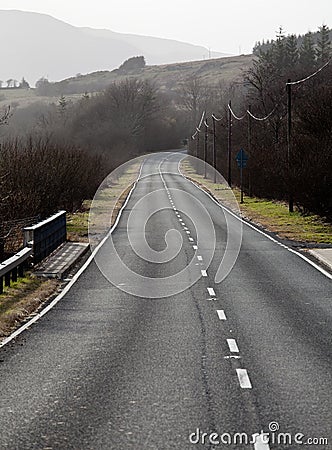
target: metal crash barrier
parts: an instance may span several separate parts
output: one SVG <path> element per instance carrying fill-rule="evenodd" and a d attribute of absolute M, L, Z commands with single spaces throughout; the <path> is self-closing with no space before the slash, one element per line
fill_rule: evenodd
<path fill-rule="evenodd" d="M 45 220 L 35 225 L 24 228 L 24 245 L 32 248 L 33 260 L 34 264 L 38 263 L 48 256 L 58 247 L 64 242 L 65 242 L 67 237 L 66 228 L 66 211 L 61 211 Z"/>

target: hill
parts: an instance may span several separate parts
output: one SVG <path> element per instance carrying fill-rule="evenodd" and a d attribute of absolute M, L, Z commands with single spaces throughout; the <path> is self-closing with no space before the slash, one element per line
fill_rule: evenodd
<path fill-rule="evenodd" d="M 194 76 L 200 78 L 207 86 L 215 85 L 220 82 L 227 83 L 240 80 L 244 71 L 248 69 L 252 63 L 253 55 L 242 55 L 242 56 L 218 58 L 209 60 L 163 65 L 147 66 L 143 68 L 124 71 L 116 69 L 112 71 L 102 71 L 70 78 L 57 83 L 50 84 L 48 90 L 48 94 L 53 96 L 79 94 L 86 92 L 97 92 L 106 88 L 110 83 L 128 78 L 134 78 L 151 81 L 162 91 L 171 91 L 176 89 L 183 82 Z"/>
<path fill-rule="evenodd" d="M 0 89 L 0 109 L 10 105 L 13 109 L 25 107 L 36 102 L 49 103 L 54 102 L 59 96 L 63 95 L 72 100 L 79 99 L 83 93 L 88 92 L 89 93 L 98 92 L 104 89 L 113 82 L 119 81 L 128 78 L 136 78 L 142 80 L 150 80 L 162 91 L 172 91 L 177 90 L 180 85 L 191 77 L 195 76 L 200 78 L 208 86 L 214 86 L 221 82 L 227 85 L 232 82 L 241 81 L 243 72 L 251 66 L 253 59 L 253 55 L 243 55 L 241 56 L 220 58 L 202 61 L 197 61 L 164 65 L 147 66 L 141 69 L 131 70 L 124 72 L 117 69 L 110 71 L 101 71 L 69 78 L 55 83 L 50 83 L 46 92 L 42 96 L 38 94 L 37 89 Z"/>
<path fill-rule="evenodd" d="M 119 66 L 121 62 L 133 56 L 144 55 L 149 64 L 164 64 L 179 61 L 188 61 L 207 57 L 208 50 L 202 47 L 172 40 L 116 33 L 109 30 L 97 30 L 89 28 L 75 27 L 48 15 L 14 10 L 0 10 L 0 22 L 1 58 L 0 79 L 5 81 L 10 78 L 21 80 L 23 76 L 33 85 L 42 75 L 52 80 L 60 80 L 74 75 L 78 73 L 88 73 L 100 70 L 111 70 Z M 214 54 L 214 56 L 222 56 L 222 54 Z"/>

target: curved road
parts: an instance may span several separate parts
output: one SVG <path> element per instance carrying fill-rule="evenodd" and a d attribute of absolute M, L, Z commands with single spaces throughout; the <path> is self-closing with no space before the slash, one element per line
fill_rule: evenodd
<path fill-rule="evenodd" d="M 146 277 L 158 278 L 177 274 L 192 261 L 192 267 L 172 287 L 183 291 L 168 297 L 163 297 L 170 286 L 160 284 L 159 298 L 137 297 L 117 288 L 108 282 L 93 261 L 59 303 L 34 325 L 0 350 L 0 449 L 78 449 L 150 450 L 221 448 L 291 449 L 328 448 L 326 440 L 315 446 L 310 446 L 310 438 L 326 438 L 332 446 L 332 360 L 331 345 L 332 309 L 331 280 L 298 256 L 244 223 L 242 246 L 234 268 L 225 280 L 218 284 L 214 281 L 226 243 L 226 216 L 235 235 L 240 232 L 241 222 L 216 204 L 202 191 L 178 174 L 179 153 L 150 155 L 143 167 L 141 178 L 133 192 L 112 237 L 121 259 L 136 272 Z M 165 250 L 165 233 L 173 228 L 174 248 L 181 234 L 183 241 L 181 250 L 172 261 L 161 264 L 140 259 L 129 246 L 126 224 L 137 201 L 153 191 L 158 191 L 151 201 L 161 211 L 151 217 L 145 229 L 150 246 L 157 251 Z M 192 206 L 192 217 L 181 213 L 186 201 L 186 192 L 205 205 L 214 226 L 217 245 L 213 262 L 207 268 L 206 259 L 212 243 L 206 240 L 197 241 L 195 226 L 202 226 L 200 212 Z M 119 265 L 117 277 L 122 288 L 144 294 L 150 287 L 144 280 L 135 284 L 123 274 Z M 132 228 L 133 242 L 140 246 L 140 211 Z M 268 431 L 271 427 L 270 445 L 262 435 L 253 442 L 245 442 L 245 436 Z M 112 251 L 107 241 L 99 252 L 108 258 Z M 175 195 L 171 189 L 182 191 Z"/>

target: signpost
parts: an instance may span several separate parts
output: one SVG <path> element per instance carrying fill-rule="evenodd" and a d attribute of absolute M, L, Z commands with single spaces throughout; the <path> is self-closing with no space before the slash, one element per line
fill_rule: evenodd
<path fill-rule="evenodd" d="M 241 199 L 241 205 L 244 201 L 243 200 L 243 169 L 247 167 L 247 162 L 249 158 L 249 157 L 242 148 L 240 150 L 236 156 L 236 160 L 239 168 L 240 168 L 240 179 Z"/>

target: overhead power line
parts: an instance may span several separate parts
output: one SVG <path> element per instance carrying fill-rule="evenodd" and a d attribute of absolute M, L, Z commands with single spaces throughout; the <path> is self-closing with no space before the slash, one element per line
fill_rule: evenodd
<path fill-rule="evenodd" d="M 245 114 L 243 116 L 239 117 L 236 115 L 232 109 L 230 104 L 228 104 L 228 108 L 232 115 L 236 120 L 243 120 L 246 116 L 247 112 L 245 112 Z"/>
<path fill-rule="evenodd" d="M 300 84 L 314 77 L 318 74 L 326 67 L 330 64 L 331 60 L 331 59 L 328 61 L 321 67 L 315 72 L 305 78 L 302 79 L 297 81 L 290 81 L 285 84 L 287 85 L 295 85 Z"/>
<path fill-rule="evenodd" d="M 247 110 L 246 112 L 249 116 L 255 120 L 260 121 L 264 121 L 268 119 L 275 111 L 276 109 L 276 105 L 271 112 L 267 115 L 264 117 L 260 117 L 262 118 L 257 117 L 253 114 L 252 114 L 250 110 Z"/>
<path fill-rule="evenodd" d="M 216 121 L 221 121 L 222 119 L 222 117 L 218 118 L 213 114 L 212 115 L 212 119 Z"/>

